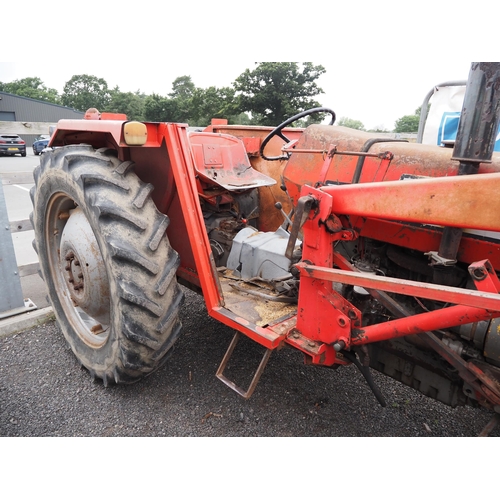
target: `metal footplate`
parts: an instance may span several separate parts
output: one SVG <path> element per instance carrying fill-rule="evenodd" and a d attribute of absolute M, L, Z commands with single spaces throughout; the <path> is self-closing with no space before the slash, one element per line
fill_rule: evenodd
<path fill-rule="evenodd" d="M 230 388 L 236 392 L 245 399 L 249 399 L 253 393 L 263 372 L 272 352 L 271 348 L 266 350 L 253 377 L 247 390 L 246 391 L 238 386 L 232 381 L 227 378 L 223 373 L 232 355 L 241 335 L 241 332 L 236 332 L 230 344 L 216 373 L 216 377 L 219 379 Z"/>

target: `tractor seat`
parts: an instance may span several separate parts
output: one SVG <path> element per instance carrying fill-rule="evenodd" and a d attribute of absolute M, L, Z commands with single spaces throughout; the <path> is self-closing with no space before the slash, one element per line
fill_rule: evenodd
<path fill-rule="evenodd" d="M 248 158 L 243 142 L 234 136 L 224 134 L 202 133 L 192 132 L 189 136 L 194 158 L 195 170 L 204 181 L 220 186 L 229 191 L 238 191 L 277 184 L 274 179 L 253 169 Z"/>

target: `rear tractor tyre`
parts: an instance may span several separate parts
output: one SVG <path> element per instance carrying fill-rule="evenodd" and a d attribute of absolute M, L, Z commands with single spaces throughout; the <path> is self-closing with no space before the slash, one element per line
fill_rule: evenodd
<path fill-rule="evenodd" d="M 62 147 L 41 156 L 41 164 L 34 171 L 35 186 L 32 190 L 33 211 L 32 218 L 35 235 L 35 247 L 39 256 L 41 273 L 47 285 L 55 315 L 66 339 L 77 358 L 93 377 L 101 378 L 106 386 L 109 382 L 131 383 L 152 372 L 162 365 L 179 334 L 181 326 L 178 315 L 183 296 L 176 279 L 179 257 L 171 247 L 165 233 L 169 220 L 167 216 L 159 212 L 150 196 L 153 186 L 144 183 L 133 173 L 133 162 L 121 162 L 111 150 L 95 150 L 88 145 Z"/>

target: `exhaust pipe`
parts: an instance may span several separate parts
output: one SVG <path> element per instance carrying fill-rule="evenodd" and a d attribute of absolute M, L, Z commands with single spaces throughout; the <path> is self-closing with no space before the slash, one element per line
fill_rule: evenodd
<path fill-rule="evenodd" d="M 500 62 L 473 62 L 471 66 L 468 80 L 453 153 L 452 160 L 460 161 L 457 175 L 467 175 L 477 173 L 480 163 L 486 163 L 491 162 L 496 140 L 500 118 Z M 435 281 L 442 284 L 447 284 L 445 268 L 454 265 L 462 236 L 462 229 L 448 227 L 444 229 L 438 253 L 439 261 L 445 264 L 436 266 L 434 276 Z"/>
<path fill-rule="evenodd" d="M 497 136 L 500 117 L 500 62 L 474 62 L 471 66 L 456 138 L 452 159 L 460 162 L 458 175 L 464 175 L 477 172 L 480 163 L 491 162 Z"/>

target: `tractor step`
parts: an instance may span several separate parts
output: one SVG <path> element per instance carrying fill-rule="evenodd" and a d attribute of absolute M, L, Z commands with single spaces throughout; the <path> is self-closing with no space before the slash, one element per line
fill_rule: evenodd
<path fill-rule="evenodd" d="M 242 334 L 240 332 L 236 332 L 230 344 L 216 373 L 216 377 L 222 381 L 223 383 L 236 392 L 245 399 L 249 399 L 253 393 L 272 353 L 272 349 L 266 349 L 257 369 L 253 377 L 247 390 L 242 389 L 234 382 L 228 379 L 223 373 L 231 357 Z"/>

